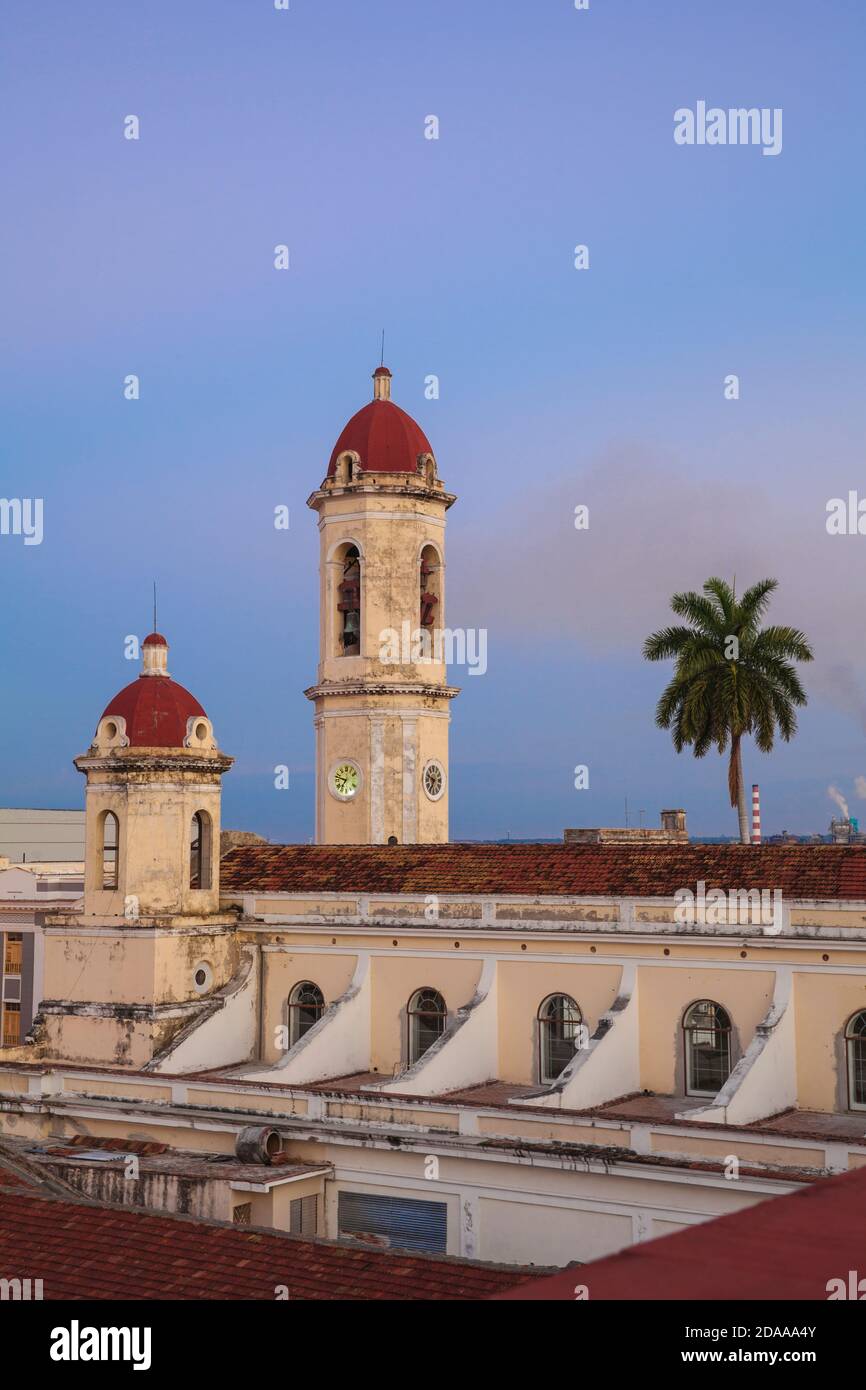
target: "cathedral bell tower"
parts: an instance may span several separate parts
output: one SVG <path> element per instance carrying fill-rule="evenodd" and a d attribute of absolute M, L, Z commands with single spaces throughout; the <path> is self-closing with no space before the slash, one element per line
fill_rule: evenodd
<path fill-rule="evenodd" d="M 391 372 L 382 365 L 373 373 L 374 398 L 348 421 L 334 448 L 324 481 L 307 503 L 320 517 L 320 654 L 317 684 L 305 692 L 315 707 L 316 753 L 316 839 L 318 843 L 427 843 L 448 841 L 448 742 L 449 702 L 459 691 L 447 684 L 445 625 L 445 514 L 456 498 L 444 489 L 429 442 L 415 421 L 390 400 Z"/>

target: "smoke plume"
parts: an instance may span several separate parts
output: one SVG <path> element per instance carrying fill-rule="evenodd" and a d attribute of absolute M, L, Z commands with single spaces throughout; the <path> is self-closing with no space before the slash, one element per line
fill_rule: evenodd
<path fill-rule="evenodd" d="M 848 805 L 844 797 L 841 793 L 835 786 L 831 785 L 827 790 L 828 795 L 837 805 L 840 809 L 846 821 L 849 817 L 849 812 Z"/>

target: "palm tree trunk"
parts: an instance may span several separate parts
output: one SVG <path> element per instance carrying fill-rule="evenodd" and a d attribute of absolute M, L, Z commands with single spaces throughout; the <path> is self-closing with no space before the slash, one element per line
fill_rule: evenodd
<path fill-rule="evenodd" d="M 740 840 L 741 844 L 751 844 L 750 836 L 748 810 L 742 768 L 741 747 L 739 735 L 734 735 L 732 739 L 728 776 L 731 805 L 737 807 L 739 824 Z"/>

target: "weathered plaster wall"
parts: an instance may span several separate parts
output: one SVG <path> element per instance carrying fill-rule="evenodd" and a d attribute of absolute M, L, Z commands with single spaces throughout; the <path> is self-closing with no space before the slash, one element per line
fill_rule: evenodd
<path fill-rule="evenodd" d="M 796 1055 L 798 1104 L 802 1107 L 823 1111 L 846 1110 L 849 1104 L 847 1068 L 843 1035 L 848 1021 L 853 1014 L 866 1007 L 866 975 L 804 973 L 795 975 Z"/>
<path fill-rule="evenodd" d="M 539 1082 L 537 1020 L 539 1006 L 552 993 L 566 993 L 576 1001 L 591 1034 L 595 1029 L 598 1020 L 614 1001 L 622 972 L 620 966 L 585 963 L 564 964 L 523 959 L 519 961 L 503 961 L 500 966 L 499 1040 L 501 1064 L 500 1079 L 521 1084 L 534 1084 Z"/>
<path fill-rule="evenodd" d="M 262 1058 L 265 1062 L 272 1063 L 282 1059 L 284 1049 L 279 1045 L 281 1041 L 280 1030 L 287 1025 L 287 1004 L 293 988 L 306 980 L 316 984 L 322 991 L 326 1005 L 331 1004 L 348 989 L 357 965 L 357 954 L 294 952 L 286 948 L 265 948 L 263 955 L 264 985 L 264 1017 Z"/>
<path fill-rule="evenodd" d="M 729 1013 L 734 1031 L 734 1062 L 746 1048 L 771 1002 L 775 980 L 774 974 L 768 971 L 651 966 L 643 963 L 639 970 L 641 1088 L 665 1094 L 675 1093 L 683 1087 L 682 1067 L 683 1047 L 682 1019 L 685 1009 L 696 1000 L 709 999 L 722 1005 Z"/>
<path fill-rule="evenodd" d="M 172 753 L 178 768 L 171 771 L 89 772 L 86 798 L 85 914 L 100 916 L 123 916 L 130 897 L 137 899 L 139 915 L 216 912 L 219 905 L 220 774 L 206 778 L 203 774 L 184 770 L 182 752 Z M 191 820 L 195 811 L 205 811 L 212 821 L 211 887 L 193 890 L 189 885 L 189 853 Z M 107 810 L 116 814 L 119 825 L 118 890 L 102 891 L 102 816 Z M 141 750 L 121 750 L 117 760 L 124 754 L 141 754 Z"/>
<path fill-rule="evenodd" d="M 431 957 L 427 959 L 404 955 L 394 957 L 378 956 L 373 958 L 372 997 L 371 1068 L 390 1077 L 405 1066 L 407 1059 L 406 1012 L 410 998 L 419 988 L 430 987 L 441 992 L 450 1013 L 471 1000 L 480 980 L 482 962 L 479 958 L 463 957 L 456 959 Z"/>
<path fill-rule="evenodd" d="M 391 1084 L 383 1087 L 384 1091 L 433 1096 L 485 1081 L 499 1075 L 499 1015 L 497 962 L 489 958 L 483 964 L 475 995 L 452 1015 L 441 1038 L 412 1066 L 399 1074 Z"/>
<path fill-rule="evenodd" d="M 76 1163 L 58 1167 L 59 1176 L 73 1188 L 94 1199 L 122 1205 L 145 1207 L 150 1209 L 224 1221 L 231 1220 L 232 1195 L 228 1183 L 206 1178 L 196 1178 L 164 1173 L 140 1171 L 138 1178 L 127 1177 L 123 1169 L 94 1165 L 88 1168 Z"/>
<path fill-rule="evenodd" d="M 370 1018 L 372 993 L 370 957 L 364 952 L 357 959 L 354 974 L 345 991 L 329 1003 L 323 1016 L 290 1050 L 274 1061 L 270 1067 L 252 1066 L 243 1073 L 247 1080 L 279 1081 L 285 1084 L 302 1084 L 370 1069 Z"/>

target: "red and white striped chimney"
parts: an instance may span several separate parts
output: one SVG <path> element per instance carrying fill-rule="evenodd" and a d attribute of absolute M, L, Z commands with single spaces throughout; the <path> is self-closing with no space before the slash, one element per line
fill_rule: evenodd
<path fill-rule="evenodd" d="M 760 794 L 758 784 L 753 784 L 752 789 L 752 844 L 761 844 Z"/>

